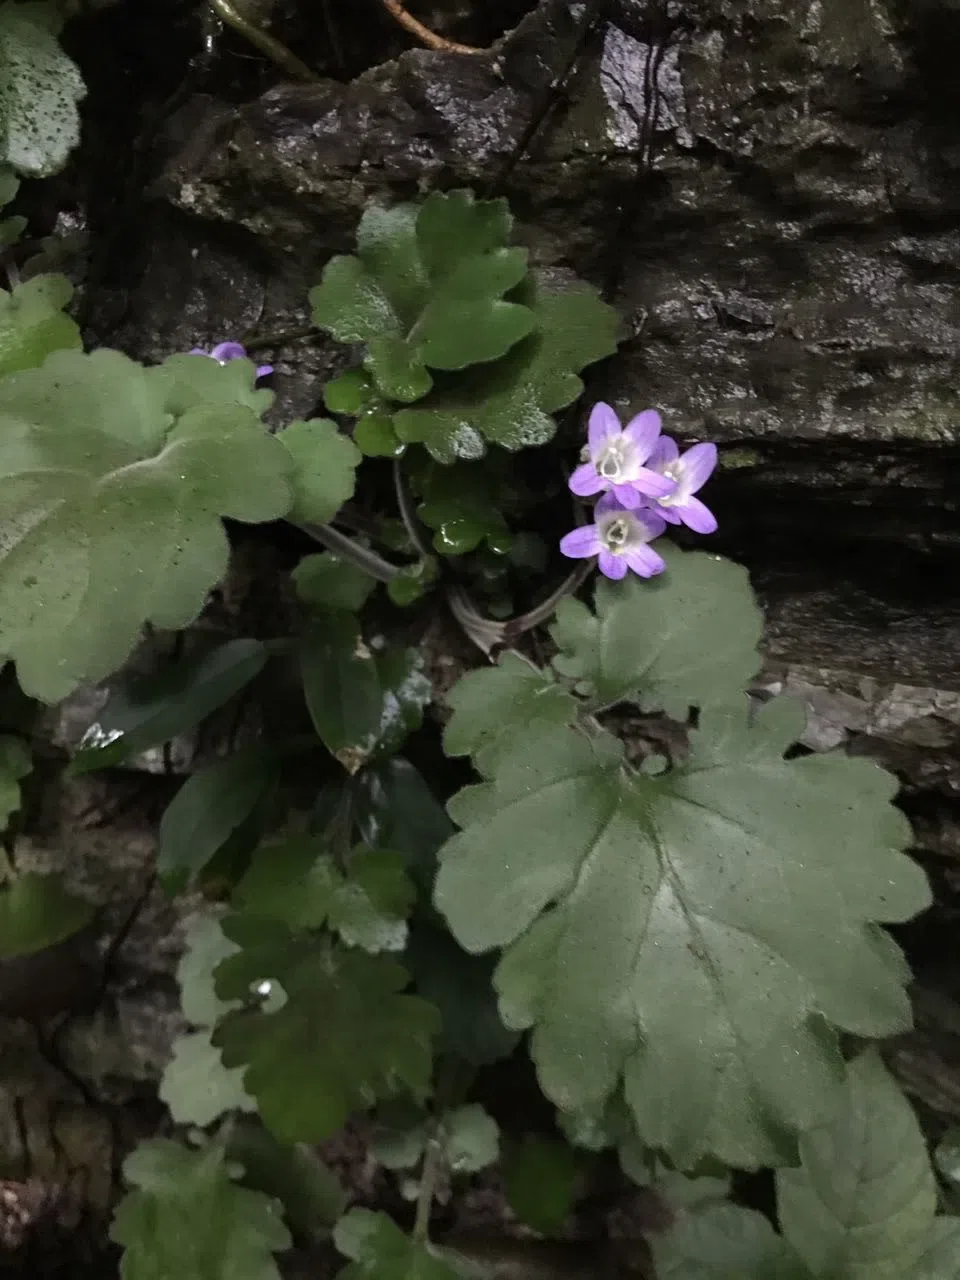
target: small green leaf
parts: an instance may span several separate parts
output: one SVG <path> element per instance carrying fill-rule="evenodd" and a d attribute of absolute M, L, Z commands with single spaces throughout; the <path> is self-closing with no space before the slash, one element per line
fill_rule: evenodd
<path fill-rule="evenodd" d="M 434 546 L 439 554 L 460 555 L 476 549 L 485 539 L 489 546 L 499 546 L 509 540 L 510 534 L 502 509 L 505 502 L 511 498 L 516 487 L 516 479 L 511 473 L 510 456 L 499 452 L 477 462 L 463 462 L 445 466 L 429 458 L 412 475 L 411 482 L 419 496 L 418 514 L 425 525 L 435 531 Z"/>
<path fill-rule="evenodd" d="M 392 418 L 386 412 L 380 411 L 364 415 L 356 424 L 353 435 L 354 442 L 364 456 L 398 458 L 405 452 L 407 447 L 397 436 L 393 426 Z"/>
<path fill-rule="evenodd" d="M 256 743 L 219 760 L 189 777 L 166 809 L 160 823 L 157 870 L 170 885 L 182 888 L 195 882 L 197 876 L 240 827 L 273 795 L 280 778 L 279 760 L 272 747 Z"/>
<path fill-rule="evenodd" d="M 960 1126 L 954 1126 L 941 1138 L 934 1152 L 934 1161 L 937 1168 L 944 1178 L 956 1185 L 960 1185 Z"/>
<path fill-rule="evenodd" d="M 165 407 L 170 381 L 111 350 L 53 352 L 42 366 L 0 380 L 0 471 L 6 478 L 0 522 L 0 653 L 15 659 L 20 685 L 31 695 L 53 703 L 83 680 L 98 680 L 117 669 L 131 651 L 145 620 L 170 631 L 191 622 L 226 569 L 229 548 L 221 517 L 257 522 L 285 515 L 292 501 L 290 454 L 263 429 L 253 412 L 239 405 L 195 405 L 178 418 Z M 182 357 L 185 361 L 224 369 L 205 357 Z"/>
<path fill-rule="evenodd" d="M 22 5 L 8 2 L 0 5 L 0 162 L 31 178 L 48 177 L 60 171 L 80 138 L 77 104 L 87 93 L 79 69 L 63 50 L 44 11 L 54 12 L 54 5 Z"/>
<path fill-rule="evenodd" d="M 446 382 L 417 407 L 401 409 L 393 418 L 399 438 L 407 442 L 422 442 L 433 457 L 442 462 L 482 457 L 489 441 L 512 451 L 547 443 L 557 429 L 551 415 L 577 398 L 583 387 L 578 371 L 616 351 L 617 315 L 590 286 L 578 283 L 560 291 L 534 275 L 513 295 L 535 312 L 537 328 L 496 364 L 481 366 Z"/>
<path fill-rule="evenodd" d="M 180 1034 L 173 1043 L 173 1056 L 164 1071 L 159 1088 L 159 1096 L 168 1108 L 175 1123 L 205 1128 L 224 1113 L 232 1111 L 256 1111 L 256 1105 L 243 1088 L 243 1071 L 238 1069 L 228 1070 L 223 1066 L 219 1050 L 212 1045 L 210 1029 Z"/>
<path fill-rule="evenodd" d="M 662 1280 L 812 1280 L 810 1274 L 790 1248 L 775 1232 L 769 1221 L 758 1212 L 730 1204 L 711 1204 L 696 1212 L 684 1214 L 666 1235 L 653 1237 L 652 1243 L 658 1277 Z"/>
<path fill-rule="evenodd" d="M 553 1235 L 563 1227 L 573 1205 L 578 1175 L 576 1154 L 568 1144 L 557 1139 L 528 1136 L 508 1153 L 505 1161 L 504 1176 L 505 1191 L 511 1208 L 520 1220 L 544 1235 Z"/>
<path fill-rule="evenodd" d="M 516 1029 L 533 1028 L 531 1048 L 542 1090 L 562 1110 L 596 1109 L 622 1082 L 640 1139 L 686 1169 L 708 1152 L 733 1165 L 773 1164 L 792 1155 L 793 1133 L 823 1121 L 838 1093 L 844 1068 L 832 1024 L 861 1036 L 884 1036 L 909 1027 L 908 969 L 896 944 L 875 922 L 908 919 L 930 902 L 926 876 L 901 852 L 910 840 L 909 825 L 891 802 L 897 782 L 870 761 L 830 755 L 783 759 L 803 727 L 803 710 L 787 700 L 769 701 L 752 720 L 745 696 L 740 707 L 703 713 L 685 764 L 651 779 L 628 768 L 622 745 L 606 733 L 511 719 L 512 740 L 495 753 L 490 780 L 455 795 L 449 810 L 462 829 L 442 850 L 434 897 L 459 943 L 471 953 L 504 948 L 495 978 L 504 1023 Z"/>
<path fill-rule="evenodd" d="M 413 906 L 416 892 L 405 871 L 401 854 L 361 847 L 354 850 L 349 860 L 347 877 L 333 897 L 330 912 L 330 925 L 348 945 L 358 946 L 370 952 L 403 950 L 407 939 L 406 920 Z"/>
<path fill-rule="evenodd" d="M 909 1280 L 960 1280 L 960 1218 L 952 1216 L 942 1216 L 935 1219 L 928 1234 L 920 1257 L 909 1273 Z"/>
<path fill-rule="evenodd" d="M 356 469 L 361 460 L 360 451 L 349 437 L 340 432 L 335 423 L 325 418 L 293 422 L 275 437 L 287 448 L 295 465 L 293 476 L 294 502 L 288 518 L 309 523 L 326 523 L 333 519 L 339 509 L 354 494 Z"/>
<path fill-rule="evenodd" d="M 844 1280 L 903 1280 L 918 1259 L 930 1233 L 936 1209 L 936 1185 L 922 1133 L 912 1109 L 872 1049 L 850 1064 L 839 1108 L 828 1123 L 800 1136 L 801 1167 L 777 1172 L 779 1217 L 784 1235 L 817 1276 L 842 1276 Z"/>
<path fill-rule="evenodd" d="M 307 1144 L 282 1144 L 257 1121 L 241 1120 L 232 1127 L 227 1144 L 228 1159 L 240 1161 L 245 1171 L 243 1180 L 246 1185 L 279 1201 L 291 1226 L 303 1236 L 326 1235 L 343 1213 L 345 1196 L 337 1178 Z"/>
<path fill-rule="evenodd" d="M 421 206 L 367 207 L 357 233 L 357 257 L 334 257 L 325 268 L 322 283 L 309 293 L 315 322 L 342 342 L 368 344 L 365 364 L 383 395 L 407 403 L 429 392 L 433 381 L 427 369 L 459 370 L 476 363 L 496 360 L 532 331 L 535 317 L 527 306 L 504 298 L 526 276 L 526 250 L 504 247 L 512 223 L 505 201 L 476 201 L 469 191 L 433 192 Z"/>
<path fill-rule="evenodd" d="M 65 314 L 63 309 L 72 297 L 73 287 L 65 277 L 58 275 L 39 275 L 17 286 L 9 293 L 0 289 L 0 377 L 40 366 L 52 351 L 81 347 L 80 331 L 74 320 Z"/>
<path fill-rule="evenodd" d="M 134 1186 L 117 1207 L 109 1236 L 125 1249 L 120 1271 L 121 1280 L 226 1280 L 281 1280 L 273 1255 L 291 1247 L 291 1237 L 283 1223 L 278 1202 L 254 1191 L 234 1185 L 221 1148 L 213 1144 L 195 1152 L 163 1138 L 143 1142 L 124 1163 L 124 1178 Z"/>
<path fill-rule="evenodd" d="M 187 734 L 253 680 L 264 667 L 270 654 L 263 642 L 248 638 L 236 639 L 182 661 L 172 663 L 155 673 L 122 680 L 95 722 L 84 735 L 81 745 L 69 768 L 74 775 L 117 765 L 148 749 Z"/>
<path fill-rule="evenodd" d="M 450 1171 L 455 1174 L 475 1173 L 495 1163 L 499 1155 L 499 1128 L 495 1120 L 479 1104 L 466 1104 L 443 1116 L 441 1129 L 443 1154 Z"/>
<path fill-rule="evenodd" d="M 427 1116 L 423 1109 L 402 1098 L 388 1103 L 378 1110 L 376 1127 L 372 1143 L 372 1151 L 379 1163 L 390 1169 L 414 1169 L 423 1156 L 429 1137 Z"/>
<path fill-rule="evenodd" d="M 386 1215 L 355 1207 L 338 1223 L 334 1233 L 334 1241 L 339 1252 L 353 1261 L 339 1272 L 336 1280 L 458 1280 L 457 1272 L 430 1251 L 430 1247 L 405 1235 Z"/>
<path fill-rule="evenodd" d="M 352 1111 L 369 1108 L 375 1101 L 405 1091 L 422 1100 L 428 1091 L 432 1064 L 431 1042 L 439 1024 L 436 1011 L 420 998 L 403 993 L 409 981 L 406 971 L 392 959 L 332 945 L 328 939 L 293 938 L 283 926 L 232 917 L 226 929 L 244 949 L 221 964 L 216 985 L 221 997 L 243 999 L 262 982 L 277 982 L 285 994 L 286 1002 L 272 1013 L 250 1008 L 229 1013 L 213 1037 L 227 1066 L 246 1066 L 245 1087 L 257 1100 L 263 1120 L 279 1138 L 289 1141 L 320 1142 L 341 1126 Z"/>
<path fill-rule="evenodd" d="M 598 582 L 594 614 L 582 602 L 567 598 L 560 603 L 551 633 L 562 654 L 553 664 L 563 675 L 583 682 L 592 698 L 601 706 L 632 698 L 646 709 L 662 709 L 684 720 L 690 707 L 728 702 L 745 688 L 760 666 L 758 646 L 764 623 L 743 567 L 704 552 L 687 552 L 657 543 L 667 563 L 667 572 L 647 582 L 631 577 L 623 583 Z"/>
<path fill-rule="evenodd" d="M 0 889 L 0 958 L 29 954 L 53 946 L 79 931 L 93 919 L 95 909 L 92 904 L 67 892 L 59 876 L 24 873 Z"/>
<path fill-rule="evenodd" d="M 359 612 L 377 585 L 376 579 L 352 563 L 329 552 L 305 556 L 293 571 L 292 577 L 299 598 L 307 607 L 335 612 Z"/>
<path fill-rule="evenodd" d="M 22 792 L 18 781 L 32 771 L 32 759 L 26 743 L 20 738 L 8 735 L 0 735 L 0 831 L 6 828 L 14 812 L 20 809 Z"/>
<path fill-rule="evenodd" d="M 181 990 L 181 1009 L 186 1020 L 197 1027 L 212 1027 L 232 1005 L 217 996 L 214 984 L 214 973 L 220 962 L 239 949 L 223 932 L 219 918 L 211 914 L 203 914 L 192 919 L 186 927 L 185 949 L 177 968 L 177 980 Z"/>
<path fill-rule="evenodd" d="M 366 410 L 376 398 L 376 390 L 371 378 L 365 371 L 357 369 L 348 369 L 324 385 L 323 393 L 324 405 L 332 413 L 355 416 Z"/>

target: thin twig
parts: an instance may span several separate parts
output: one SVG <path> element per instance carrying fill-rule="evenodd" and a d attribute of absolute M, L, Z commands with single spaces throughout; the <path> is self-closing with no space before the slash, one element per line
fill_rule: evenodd
<path fill-rule="evenodd" d="M 318 335 L 321 331 L 316 325 L 306 325 L 295 328 L 275 331 L 271 333 L 261 334 L 254 334 L 242 341 L 247 352 L 268 347 L 278 347 L 292 342 L 306 339 Z"/>
<path fill-rule="evenodd" d="M 311 83 L 320 83 L 322 79 L 284 45 L 280 41 L 251 21 L 237 8 L 233 0 L 209 0 L 210 4 L 221 19 L 257 48 L 280 68 L 296 78 Z"/>
<path fill-rule="evenodd" d="M 396 21 L 425 45 L 435 50 L 462 54 L 475 55 L 487 53 L 488 50 L 450 40 L 432 31 L 410 14 L 398 0 L 382 0 L 383 5 Z"/>
<path fill-rule="evenodd" d="M 393 461 L 393 473 L 395 493 L 400 514 L 409 537 L 420 556 L 426 559 L 432 556 L 433 552 L 424 535 L 422 523 L 418 518 L 413 504 L 404 470 L 402 456 Z"/>

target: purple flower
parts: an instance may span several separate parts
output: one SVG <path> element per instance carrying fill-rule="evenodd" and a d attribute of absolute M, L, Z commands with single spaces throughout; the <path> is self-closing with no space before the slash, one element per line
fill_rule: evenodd
<path fill-rule="evenodd" d="M 560 542 L 560 551 L 569 558 L 599 557 L 599 570 L 610 579 L 622 579 L 629 570 L 647 579 L 663 572 L 666 566 L 662 558 L 647 544 L 664 532 L 666 526 L 664 518 L 651 509 L 632 510 L 626 507 L 612 494 L 604 494 L 594 508 L 595 524 L 580 527 L 565 535 Z"/>
<path fill-rule="evenodd" d="M 623 428 L 615 411 L 607 404 L 600 402 L 594 406 L 589 419 L 586 461 L 573 472 L 569 480 L 569 488 L 579 496 L 584 497 L 603 492 L 611 492 L 623 507 L 635 509 L 643 505 L 645 498 L 662 498 L 670 495 L 675 487 L 673 479 L 644 465 L 656 446 L 661 427 L 661 417 L 655 410 L 648 410 L 636 416 Z"/>
<path fill-rule="evenodd" d="M 192 348 L 189 354 L 203 355 L 215 359 L 219 364 L 223 365 L 235 359 L 246 358 L 247 354 L 245 347 L 240 343 L 232 341 L 226 341 L 216 345 L 209 352 L 201 348 Z M 265 377 L 273 372 L 273 365 L 262 365 L 257 367 L 256 374 L 257 379 Z"/>
<path fill-rule="evenodd" d="M 663 497 L 651 497 L 648 504 L 671 524 L 684 524 L 698 534 L 708 534 L 717 530 L 717 520 L 708 507 L 693 495 L 702 487 L 717 465 L 717 449 L 714 443 L 701 443 L 693 446 L 680 456 L 676 441 L 667 436 L 661 436 L 648 459 L 649 467 L 674 481 L 676 486 L 673 492 Z"/>

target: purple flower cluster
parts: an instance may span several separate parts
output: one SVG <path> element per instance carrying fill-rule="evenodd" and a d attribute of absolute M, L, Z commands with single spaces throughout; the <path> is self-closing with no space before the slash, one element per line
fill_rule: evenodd
<path fill-rule="evenodd" d="M 612 407 L 602 402 L 595 405 L 590 415 L 584 461 L 571 475 L 568 487 L 581 498 L 602 494 L 594 509 L 595 523 L 579 527 L 561 538 L 561 553 L 571 558 L 598 557 L 600 571 L 610 579 L 622 579 L 629 570 L 643 577 L 653 577 L 665 569 L 663 558 L 648 545 L 664 532 L 667 524 L 683 524 L 699 534 L 714 533 L 718 525 L 712 513 L 695 495 L 710 476 L 717 464 L 717 449 L 713 443 L 700 443 L 681 454 L 674 439 L 661 435 L 662 419 L 654 409 L 642 412 L 623 426 Z"/>
<path fill-rule="evenodd" d="M 204 355 L 216 360 L 219 364 L 223 365 L 235 359 L 246 358 L 247 354 L 245 347 L 240 343 L 233 341 L 226 341 L 216 345 L 209 351 L 196 347 L 192 349 L 189 354 Z M 256 377 L 259 379 L 267 376 L 273 372 L 273 365 L 259 365 L 256 370 Z"/>

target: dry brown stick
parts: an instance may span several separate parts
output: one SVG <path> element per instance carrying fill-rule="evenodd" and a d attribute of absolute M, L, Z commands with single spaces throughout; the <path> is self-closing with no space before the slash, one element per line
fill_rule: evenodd
<path fill-rule="evenodd" d="M 487 50 L 450 40 L 432 31 L 408 12 L 398 0 L 381 0 L 384 6 L 397 22 L 424 44 L 433 49 L 448 52 L 473 55 L 486 53 Z"/>

